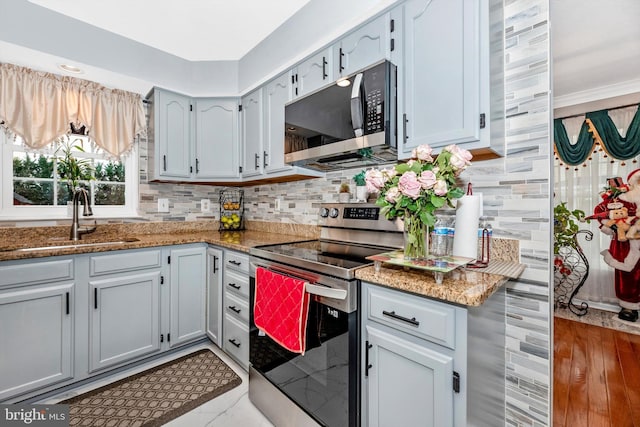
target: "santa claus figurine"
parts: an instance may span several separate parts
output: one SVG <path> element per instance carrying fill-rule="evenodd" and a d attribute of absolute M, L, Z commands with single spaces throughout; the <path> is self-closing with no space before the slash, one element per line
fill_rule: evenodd
<path fill-rule="evenodd" d="M 627 185 L 615 196 L 605 198 L 594 210 L 594 217 L 599 218 L 601 231 L 611 236 L 610 248 L 601 252 L 605 262 L 615 270 L 615 291 L 621 307 L 618 317 L 623 320 L 634 322 L 638 319 L 638 312 L 640 305 L 640 224 L 636 215 L 640 215 L 640 168 L 631 172 L 627 178 Z M 628 216 L 625 221 L 626 232 L 620 234 L 606 215 L 612 210 L 627 208 Z"/>

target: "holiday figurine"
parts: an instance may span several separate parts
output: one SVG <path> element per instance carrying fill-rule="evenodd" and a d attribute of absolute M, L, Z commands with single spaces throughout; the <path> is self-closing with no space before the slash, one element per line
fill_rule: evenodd
<path fill-rule="evenodd" d="M 640 305 L 640 221 L 636 215 L 640 215 L 640 168 L 631 172 L 627 178 L 627 184 L 622 184 L 620 178 L 615 178 L 608 181 L 609 187 L 603 194 L 603 201 L 595 207 L 593 218 L 598 219 L 600 223 L 600 231 L 612 237 L 608 250 L 601 251 L 605 262 L 615 270 L 615 291 L 621 307 L 618 317 L 623 320 L 634 322 L 638 319 L 638 313 Z"/>

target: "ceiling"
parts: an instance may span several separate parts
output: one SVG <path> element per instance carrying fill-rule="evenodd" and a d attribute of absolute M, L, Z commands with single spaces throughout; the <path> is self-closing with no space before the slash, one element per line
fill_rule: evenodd
<path fill-rule="evenodd" d="M 227 60 L 238 60 L 290 17 L 311 0 L 304 0 L 135 0 L 88 1 L 84 0 L 29 0 L 30 2 L 97 27 L 190 61 Z"/>
<path fill-rule="evenodd" d="M 555 107 L 564 106 L 572 103 L 592 101 L 607 96 L 616 96 L 632 92 L 640 92 L 640 26 L 638 22 L 640 15 L 640 0 L 618 0 L 614 2 L 598 0 L 550 0 L 550 15 L 553 61 L 553 78 Z"/>

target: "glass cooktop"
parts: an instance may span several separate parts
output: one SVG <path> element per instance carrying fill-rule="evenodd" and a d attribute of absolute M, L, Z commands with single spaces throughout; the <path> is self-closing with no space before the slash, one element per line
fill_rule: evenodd
<path fill-rule="evenodd" d="M 372 261 L 366 260 L 366 257 L 384 252 L 389 249 L 318 240 L 306 241 L 256 247 L 250 250 L 250 254 L 274 261 L 284 262 L 291 265 L 315 270 L 314 266 L 322 265 L 325 273 L 328 267 L 334 270 L 343 270 L 343 273 L 333 275 L 344 276 L 344 271 L 350 271 L 367 265 L 371 265 Z"/>

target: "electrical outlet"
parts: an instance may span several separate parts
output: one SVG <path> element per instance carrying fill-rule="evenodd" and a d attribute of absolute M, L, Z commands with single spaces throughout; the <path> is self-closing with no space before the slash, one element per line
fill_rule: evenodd
<path fill-rule="evenodd" d="M 169 211 L 169 200 L 167 199 L 160 199 L 159 197 L 158 202 L 158 212 L 164 213 L 168 213 Z"/>
<path fill-rule="evenodd" d="M 211 203 L 209 199 L 201 199 L 201 212 L 211 212 Z"/>
<path fill-rule="evenodd" d="M 281 202 L 280 198 L 276 198 L 274 201 L 274 210 L 276 211 L 280 211 L 281 207 Z"/>

